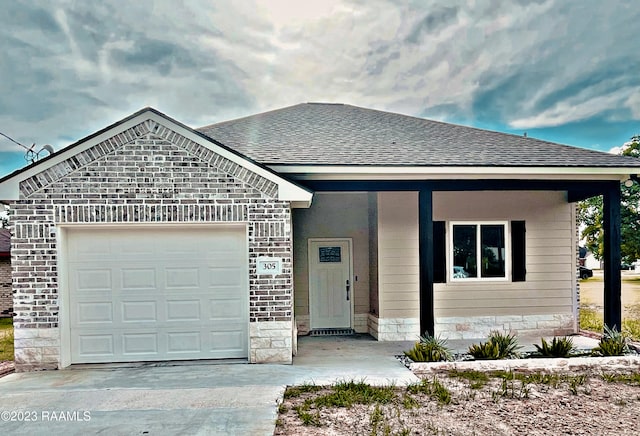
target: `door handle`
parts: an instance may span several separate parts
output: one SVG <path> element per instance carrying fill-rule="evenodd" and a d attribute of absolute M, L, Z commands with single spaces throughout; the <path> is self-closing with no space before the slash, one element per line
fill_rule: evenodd
<path fill-rule="evenodd" d="M 349 301 L 350 299 L 350 285 L 349 280 L 346 280 L 346 300 Z"/>

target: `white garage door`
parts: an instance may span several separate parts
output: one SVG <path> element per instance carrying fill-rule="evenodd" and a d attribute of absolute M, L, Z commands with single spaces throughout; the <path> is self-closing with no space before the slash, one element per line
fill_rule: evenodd
<path fill-rule="evenodd" d="M 248 273 L 245 228 L 145 228 L 134 229 L 69 229 L 67 233 L 67 259 L 69 294 L 71 353 L 71 363 L 116 362 L 193 359 L 244 358 L 248 357 Z"/>

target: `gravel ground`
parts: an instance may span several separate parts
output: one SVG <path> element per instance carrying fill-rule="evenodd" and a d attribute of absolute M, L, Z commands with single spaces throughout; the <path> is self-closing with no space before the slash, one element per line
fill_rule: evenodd
<path fill-rule="evenodd" d="M 493 378 L 481 389 L 472 389 L 469 381 L 443 374 L 436 377 L 451 392 L 452 400 L 450 404 L 440 404 L 437 399 L 425 394 L 410 394 L 417 401 L 412 407 L 408 407 L 405 388 L 396 387 L 397 399 L 385 405 L 355 405 L 350 408 L 324 407 L 318 410 L 320 426 L 303 425 L 295 409 L 304 403 L 305 399 L 331 392 L 330 388 L 288 399 L 281 405 L 276 435 L 369 435 L 373 434 L 436 435 L 635 435 L 640 433 L 637 420 L 640 415 L 640 387 L 637 383 L 633 384 L 605 381 L 598 372 L 573 379 L 573 383 L 566 379 L 556 385 L 529 383 L 524 386 L 517 380 L 505 385 L 501 379 Z M 312 406 L 308 412 L 313 415 L 317 410 Z"/>

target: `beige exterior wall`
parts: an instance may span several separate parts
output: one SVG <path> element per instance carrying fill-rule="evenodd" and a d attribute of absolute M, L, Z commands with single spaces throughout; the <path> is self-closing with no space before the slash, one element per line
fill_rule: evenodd
<path fill-rule="evenodd" d="M 434 192 L 434 220 L 445 221 L 467 220 L 480 221 L 501 221 L 524 220 L 526 224 L 526 262 L 527 274 L 525 282 L 511 282 L 511 280 L 452 282 L 447 277 L 447 283 L 434 285 L 434 300 L 436 324 L 436 331 L 444 329 L 451 333 L 460 332 L 459 337 L 465 337 L 464 333 L 482 330 L 468 324 L 476 322 L 484 323 L 487 330 L 493 322 L 496 328 L 519 330 L 534 330 L 547 329 L 550 333 L 574 330 L 574 316 L 576 297 L 576 250 L 574 205 L 566 202 L 566 194 L 562 192 L 508 192 Z M 449 236 L 447 233 L 447 267 L 451 267 L 449 248 Z M 524 318 L 509 318 L 509 316 L 519 316 Z"/>
<path fill-rule="evenodd" d="M 419 317 L 419 252 L 418 229 L 418 192 L 379 192 L 378 197 L 378 252 L 379 290 L 379 318 L 414 318 Z"/>
<path fill-rule="evenodd" d="M 353 328 L 363 332 L 367 332 L 367 316 L 357 316 L 369 314 L 369 222 L 368 213 L 369 199 L 367 193 L 315 193 L 312 205 L 309 209 L 294 209 L 293 214 L 294 242 L 294 286 L 295 316 L 300 335 L 309 332 L 309 305 L 308 242 L 309 238 L 351 238 L 353 242 L 353 266 L 354 288 L 354 317 L 352 321 Z"/>
<path fill-rule="evenodd" d="M 523 333 L 536 331 L 550 334 L 574 331 L 576 304 L 576 254 L 575 205 L 566 202 L 565 192 L 482 191 L 478 192 L 434 192 L 434 221 L 505 221 L 522 220 L 526 221 L 527 281 L 514 283 L 510 280 L 450 282 L 434 285 L 434 310 L 437 331 L 450 338 L 482 337 L 492 329 L 514 330 Z M 302 334 L 308 331 L 308 276 L 307 239 L 317 237 L 353 237 L 354 275 L 359 276 L 356 285 L 356 314 L 368 314 L 368 331 L 380 340 L 411 340 L 419 336 L 419 277 L 418 192 L 380 192 L 365 194 L 316 194 L 313 205 L 309 210 L 294 210 L 294 255 L 295 313 Z"/>
<path fill-rule="evenodd" d="M 436 331 L 453 338 L 481 337 L 493 329 L 513 330 L 523 333 L 544 331 L 550 334 L 573 331 L 575 327 L 576 287 L 575 267 L 576 263 L 575 206 L 566 202 L 565 192 L 438 192 L 434 193 L 434 221 L 503 221 L 526 220 L 527 281 L 514 283 L 510 280 L 463 282 L 434 284 L 434 312 L 436 320 Z M 382 324 L 389 324 L 388 340 L 402 336 L 402 323 L 407 337 L 418 333 L 413 321 L 419 318 L 418 194 L 414 192 L 386 192 L 377 194 L 378 210 L 377 223 L 378 227 L 379 315 L 369 322 L 377 337 L 384 338 Z M 448 269 L 452 263 L 447 259 Z"/>
<path fill-rule="evenodd" d="M 376 316 L 379 314 L 379 289 L 378 285 L 379 281 L 378 270 L 378 209 L 377 192 L 370 192 L 368 195 L 369 206 L 368 204 L 369 234 L 369 277 L 370 287 L 369 291 L 370 307 L 370 313 Z"/>

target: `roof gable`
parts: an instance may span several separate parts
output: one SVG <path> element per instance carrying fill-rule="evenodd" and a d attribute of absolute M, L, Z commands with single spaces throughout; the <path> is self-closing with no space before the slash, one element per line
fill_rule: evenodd
<path fill-rule="evenodd" d="M 267 165 L 392 166 L 463 167 L 615 167 L 640 168 L 640 160 L 519 136 L 341 104 L 307 103 L 203 127 L 199 131 L 222 142 L 240 152 Z"/>
<path fill-rule="evenodd" d="M 165 115 L 151 108 L 146 108 L 121 121 L 62 150 L 24 169 L 15 172 L 0 180 L 0 199 L 17 199 L 21 196 L 26 197 L 82 168 L 138 138 L 149 136 L 170 141 L 204 161 L 270 196 L 289 201 L 301 206 L 309 204 L 312 196 L 311 192 L 284 178 L 262 165 L 187 127 Z"/>

